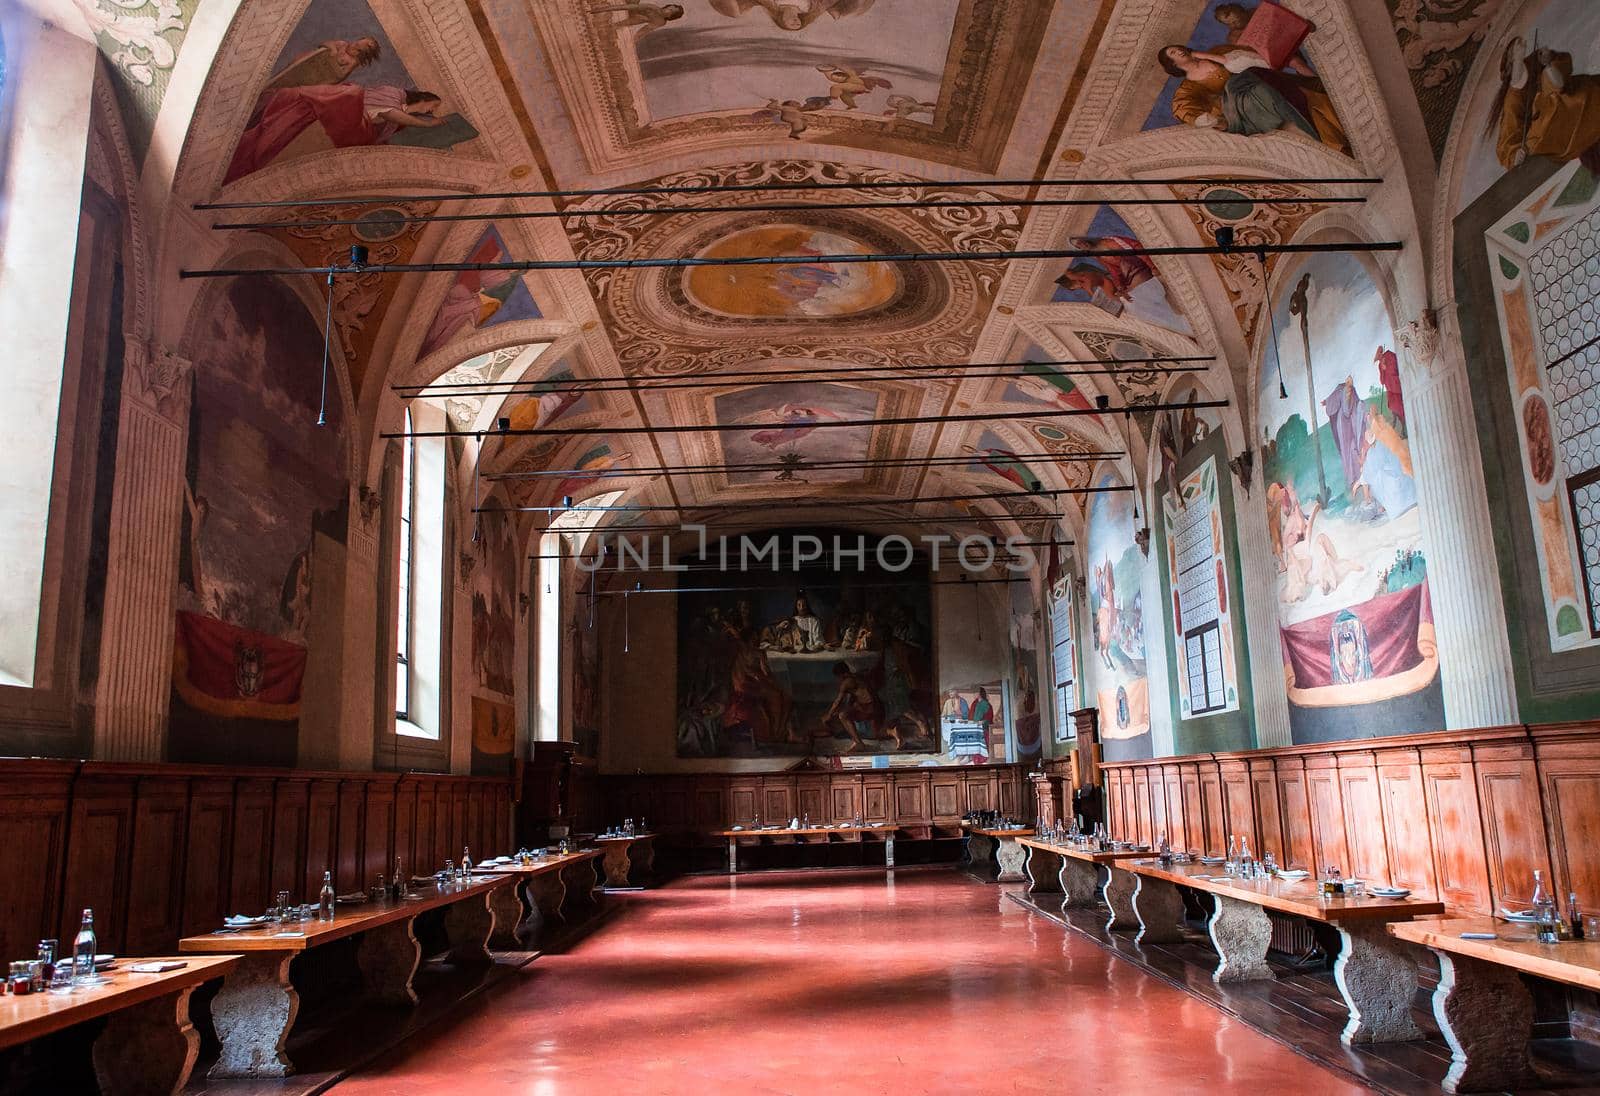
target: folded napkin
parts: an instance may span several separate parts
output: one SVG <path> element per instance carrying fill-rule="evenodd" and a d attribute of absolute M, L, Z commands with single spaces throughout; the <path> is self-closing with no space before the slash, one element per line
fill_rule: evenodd
<path fill-rule="evenodd" d="M 187 961 L 169 960 L 135 963 L 129 969 L 134 972 L 143 973 L 162 973 L 187 968 Z"/>

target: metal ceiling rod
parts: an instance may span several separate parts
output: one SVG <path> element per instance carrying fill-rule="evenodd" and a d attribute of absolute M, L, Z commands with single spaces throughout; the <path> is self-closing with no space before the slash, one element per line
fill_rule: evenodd
<path fill-rule="evenodd" d="M 832 364 L 793 370 L 752 370 L 703 374 L 681 374 L 633 378 L 630 383 L 647 383 L 696 378 L 759 378 L 808 375 L 815 373 L 838 373 L 851 376 L 864 371 L 924 371 L 1017 368 L 1038 367 L 1119 365 L 1127 368 L 1104 370 L 1109 374 L 1150 371 L 1138 367 L 1160 363 L 1211 363 L 1217 360 L 1215 355 L 1174 355 L 1123 359 L 1105 358 L 1004 362 L 926 364 Z M 526 386 L 538 390 L 558 390 L 558 386 L 577 386 L 620 378 L 574 378 L 569 379 L 431 383 L 390 385 L 392 391 L 420 393 L 437 390 L 478 389 L 513 389 Z M 1092 371 L 1074 369 L 1062 371 L 1069 374 Z"/>
<path fill-rule="evenodd" d="M 1178 184 L 1227 186 L 1237 188 L 1280 185 L 1368 185 L 1382 183 L 1381 177 L 1305 177 L 1256 178 L 1229 176 L 1180 176 L 1165 178 L 1054 179 L 1039 178 L 936 181 L 898 181 L 880 180 L 815 182 L 809 181 L 728 184 L 587 188 L 408 195 L 382 195 L 279 200 L 196 203 L 192 208 L 199 211 L 213 210 L 383 204 L 402 202 L 441 202 L 546 198 L 577 198 L 601 196 L 727 193 L 758 193 L 772 191 L 803 191 L 920 189 L 980 189 L 1014 187 L 1086 187 L 1105 186 L 1158 187 Z"/>
<path fill-rule="evenodd" d="M 841 420 L 825 420 L 803 423 L 777 421 L 725 424 L 710 423 L 650 426 L 517 428 L 471 431 L 442 430 L 385 432 L 379 436 L 384 439 L 534 436 L 596 436 L 665 434 L 672 433 L 749 432 L 803 428 L 807 430 L 909 425 L 945 422 L 985 422 L 1026 419 L 1050 419 L 1122 413 L 1150 413 L 1167 410 L 1226 408 L 1228 400 L 1201 401 L 1066 409 L 1019 412 L 998 412 L 952 415 L 910 416 Z"/>
<path fill-rule="evenodd" d="M 867 523 L 892 526 L 965 525 L 1011 521 L 1021 523 L 1044 520 L 1059 520 L 1074 516 L 1059 511 L 1017 516 L 1008 514 L 961 517 L 903 518 L 842 514 L 828 520 L 837 523 Z M 588 534 L 603 533 L 627 535 L 656 532 L 681 532 L 689 525 L 696 531 L 702 529 L 727 533 L 776 531 L 769 526 L 738 524 L 715 524 L 687 522 L 678 524 L 662 523 L 650 525 L 600 526 L 577 528 L 546 528 L 539 531 L 546 533 Z M 511 514 L 519 512 L 511 507 L 487 512 Z"/>
<path fill-rule="evenodd" d="M 421 274 L 445 272 L 463 272 L 648 269 L 921 262 L 963 262 L 1052 260 L 1114 256 L 1174 256 L 1236 254 L 1366 253 L 1400 251 L 1403 245 L 1397 241 L 1353 241 L 1340 243 L 1297 243 L 1250 246 L 1193 245 L 1131 248 L 1113 251 L 1098 249 L 1040 249 L 1012 251 L 849 253 L 845 254 L 652 257 L 629 259 L 514 260 L 493 262 L 407 263 L 296 267 L 222 268 L 206 270 L 181 269 L 180 278 L 256 277 L 340 274 Z"/>
<path fill-rule="evenodd" d="M 835 202 L 692 206 L 634 206 L 453 214 L 402 215 L 384 219 L 384 223 L 420 224 L 551 219 L 582 219 L 621 216 L 661 216 L 754 213 L 799 213 L 846 210 L 900 210 L 1003 207 L 1194 206 L 1204 205 L 1209 198 L 1122 198 L 1091 197 L 1062 199 L 1044 198 L 978 199 L 956 201 L 939 199 L 869 202 Z M 369 223 L 368 217 L 335 219 L 219 222 L 211 226 L 218 230 L 284 230 L 360 225 Z M 1304 194 L 1290 197 L 1248 197 L 1253 205 L 1301 204 L 1307 200 Z M 1359 204 L 1368 201 L 1364 196 L 1318 196 L 1315 201 L 1326 204 Z"/>
<path fill-rule="evenodd" d="M 895 375 L 900 367 L 886 367 L 882 370 L 865 370 L 866 376 L 856 372 L 828 372 L 812 375 L 785 372 L 745 375 L 708 375 L 702 379 L 654 383 L 658 378 L 636 381 L 611 379 L 589 380 L 583 384 L 551 389 L 536 381 L 522 382 L 524 388 L 451 389 L 451 396 L 456 398 L 535 395 L 565 392 L 581 395 L 596 393 L 719 389 L 744 384 L 757 384 L 761 386 L 789 386 L 833 382 L 869 383 L 914 382 L 925 384 L 943 382 L 953 383 L 973 379 L 1013 379 L 1043 376 L 1029 371 L 962 372 L 945 376 Z M 1135 373 L 1168 376 L 1197 371 L 1192 367 L 1149 367 L 1124 370 L 1110 369 L 1073 370 L 1071 376 L 1116 376 L 1127 373 Z M 403 398 L 416 398 L 426 393 L 425 389 Z"/>
<path fill-rule="evenodd" d="M 886 499 L 861 499 L 842 497 L 835 499 L 798 498 L 791 500 L 766 500 L 751 502 L 728 500 L 711 501 L 694 504 L 587 506 L 581 503 L 571 505 L 474 507 L 473 513 L 498 512 L 595 513 L 615 513 L 686 512 L 716 510 L 732 510 L 743 511 L 912 506 L 933 502 L 968 501 L 996 501 L 1008 499 L 1039 499 L 1067 495 L 1129 492 L 1135 489 L 1130 485 L 1113 485 L 1101 487 L 1053 488 L 1041 487 L 1038 491 L 1003 493 L 977 493 Z"/>
<path fill-rule="evenodd" d="M 916 468 L 972 464 L 977 458 L 972 454 L 912 458 L 869 458 L 808 462 L 802 465 L 786 464 L 780 461 L 645 467 L 632 468 L 622 472 L 608 471 L 600 474 L 607 476 L 671 475 L 731 471 L 797 471 L 808 472 L 884 468 Z M 1007 458 L 1010 462 L 1024 465 L 1085 462 L 1121 458 L 1127 455 L 1123 450 L 1063 455 L 1023 455 Z M 545 477 L 565 477 L 588 474 L 584 469 L 565 468 L 485 474 L 484 478 L 490 480 L 508 480 Z"/>

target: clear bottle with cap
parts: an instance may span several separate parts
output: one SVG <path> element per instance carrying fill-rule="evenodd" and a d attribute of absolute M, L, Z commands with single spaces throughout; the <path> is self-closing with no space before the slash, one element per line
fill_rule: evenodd
<path fill-rule="evenodd" d="M 97 937 L 95 932 L 92 909 L 87 908 L 83 910 L 80 932 L 75 937 L 74 948 L 73 980 L 76 984 L 83 985 L 97 984 L 106 980 L 95 972 L 95 959 L 97 952 Z"/>
<path fill-rule="evenodd" d="M 473 863 L 470 856 L 470 852 L 468 847 L 464 845 L 461 862 L 460 876 L 463 881 L 469 881 L 473 868 Z"/>
<path fill-rule="evenodd" d="M 333 921 L 336 899 L 331 870 L 325 871 L 321 889 L 319 894 L 318 917 L 321 921 Z"/>

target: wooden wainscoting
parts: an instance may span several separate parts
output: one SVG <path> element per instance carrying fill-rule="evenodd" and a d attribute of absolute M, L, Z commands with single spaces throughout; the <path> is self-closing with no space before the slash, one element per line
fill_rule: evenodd
<path fill-rule="evenodd" d="M 1600 724 L 1573 723 L 1483 729 L 1297 747 L 1105 764 L 1110 829 L 1119 837 L 1149 842 L 1165 831 L 1174 846 L 1222 854 L 1231 833 L 1247 837 L 1256 855 L 1270 851 L 1283 863 L 1317 869 L 1336 864 L 1348 875 L 1388 881 L 1441 900 L 1460 912 L 1488 912 L 1504 898 L 1525 899 L 1532 889 L 1532 871 L 1545 870 L 1560 895 L 1575 889 L 1585 904 L 1600 904 Z"/>
<path fill-rule="evenodd" d="M 41 937 L 75 937 L 83 908 L 93 908 L 102 950 L 131 954 L 171 954 L 180 936 L 214 929 L 228 913 L 262 911 L 280 889 L 300 899 L 315 898 L 325 870 L 333 870 L 340 892 L 365 888 L 377 872 L 389 873 L 398 854 L 407 871 L 431 872 L 467 845 L 478 855 L 506 852 L 511 839 L 511 781 L 441 775 L 289 771 L 0 758 L 0 883 L 7 897 L 0 905 L 0 958 L 28 958 Z"/>
<path fill-rule="evenodd" d="M 973 810 L 996 810 L 1031 822 L 1037 808 L 1023 765 L 993 765 L 835 771 L 799 771 L 729 774 L 645 774 L 599 777 L 607 822 L 644 818 L 653 830 L 681 841 L 735 825 L 750 825 L 759 817 L 763 823 L 777 823 L 809 814 L 813 821 L 844 824 L 859 814 L 866 822 L 893 824 L 908 838 L 959 837 L 961 816 Z"/>

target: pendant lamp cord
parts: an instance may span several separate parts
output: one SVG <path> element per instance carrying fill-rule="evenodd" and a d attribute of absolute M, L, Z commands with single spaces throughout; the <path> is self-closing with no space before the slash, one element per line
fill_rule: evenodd
<path fill-rule="evenodd" d="M 1279 390 L 1279 399 L 1286 400 L 1288 396 L 1282 373 L 1280 352 L 1270 286 L 1270 280 L 1265 250 L 1257 250 L 1256 256 L 1261 265 L 1266 316 L 1273 352 Z"/>

